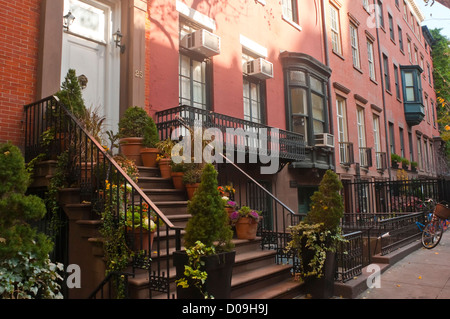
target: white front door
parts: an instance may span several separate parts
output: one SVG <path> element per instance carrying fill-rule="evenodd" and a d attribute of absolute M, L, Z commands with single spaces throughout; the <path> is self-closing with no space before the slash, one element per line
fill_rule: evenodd
<path fill-rule="evenodd" d="M 106 118 L 105 129 L 116 131 L 119 117 L 119 94 L 120 76 L 119 72 L 120 50 L 116 49 L 112 38 L 113 30 L 117 30 L 118 21 L 120 17 L 118 11 L 120 7 L 112 2 L 105 3 L 91 0 L 64 0 L 64 14 L 71 12 L 75 19 L 68 29 L 63 34 L 63 45 L 61 82 L 63 81 L 69 69 L 74 69 L 79 77 L 84 76 L 87 82 L 82 91 L 86 107 L 97 112 Z"/>

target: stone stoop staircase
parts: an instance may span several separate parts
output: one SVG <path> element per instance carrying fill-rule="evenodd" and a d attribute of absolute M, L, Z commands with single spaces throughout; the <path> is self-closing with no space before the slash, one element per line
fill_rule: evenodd
<path fill-rule="evenodd" d="M 279 265 L 275 263 L 275 250 L 261 250 L 261 238 L 250 240 L 232 239 L 235 245 L 236 255 L 235 264 L 233 270 L 231 299 L 257 299 L 292 298 L 298 296 L 301 284 L 293 279 L 290 265 Z M 185 226 L 190 217 L 187 213 L 187 195 L 184 190 L 178 190 L 174 188 L 171 179 L 162 179 L 158 168 L 139 167 L 139 178 L 138 183 L 141 188 L 166 216 L 177 226 Z M 102 259 L 101 239 L 98 231 L 101 221 L 91 214 L 91 205 L 87 203 L 81 203 L 73 200 L 76 189 L 68 189 L 61 192 L 61 199 L 66 212 L 70 211 L 69 218 L 73 227 L 78 227 L 82 238 L 71 238 L 77 244 L 72 244 L 73 249 L 92 249 L 93 256 L 83 261 L 77 261 L 87 267 L 90 262 L 101 263 Z M 167 293 L 149 292 L 149 271 L 142 269 L 135 269 L 135 278 L 129 277 L 129 298 L 134 299 L 144 299 L 148 298 L 163 299 L 167 298 Z M 171 288 L 171 298 L 176 298 L 175 267 L 170 267 L 169 281 Z M 163 263 L 169 262 L 172 266 L 171 254 L 176 247 L 169 247 L 170 256 L 165 256 L 166 248 L 160 246 L 160 258 L 164 259 Z M 94 282 L 100 282 L 97 278 L 85 278 Z M 156 257 L 153 246 L 152 259 Z M 71 200 L 63 199 L 71 196 Z M 161 235 L 165 236 L 165 230 Z M 168 234 L 174 238 L 174 234 Z M 176 241 L 170 241 L 174 245 Z"/>

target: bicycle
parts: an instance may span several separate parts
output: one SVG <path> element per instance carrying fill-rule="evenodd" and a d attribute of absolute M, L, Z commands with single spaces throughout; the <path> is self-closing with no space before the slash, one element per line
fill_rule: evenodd
<path fill-rule="evenodd" d="M 447 203 L 443 202 L 436 204 L 431 220 L 425 227 L 422 232 L 422 244 L 425 248 L 430 249 L 436 247 L 439 243 L 442 237 L 444 230 L 446 227 L 447 223 L 446 219 L 450 218 L 450 209 Z"/>
<path fill-rule="evenodd" d="M 416 221 L 416 225 L 418 226 L 420 232 L 424 232 L 423 231 L 426 225 L 427 224 L 432 220 L 433 212 L 436 206 L 436 204 L 433 199 L 430 198 L 420 202 L 417 206 L 417 210 L 419 211 L 423 211 L 423 212 L 426 217 L 425 222 L 425 224 L 420 223 L 422 222 Z"/>

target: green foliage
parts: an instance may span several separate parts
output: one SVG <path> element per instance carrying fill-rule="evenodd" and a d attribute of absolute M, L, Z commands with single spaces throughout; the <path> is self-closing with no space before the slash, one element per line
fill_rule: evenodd
<path fill-rule="evenodd" d="M 74 69 L 69 69 L 66 76 L 64 81 L 61 86 L 61 90 L 55 94 L 63 104 L 78 118 L 82 117 L 86 113 L 86 109 L 82 95 L 81 88 L 78 81 L 78 78 Z"/>
<path fill-rule="evenodd" d="M 195 194 L 193 199 L 188 203 L 188 213 L 192 216 L 186 227 L 185 244 L 188 248 L 194 246 L 198 240 L 207 246 L 211 246 L 215 245 L 218 250 L 230 250 L 232 247 L 231 240 L 233 233 L 228 222 L 228 216 L 225 210 L 223 201 L 218 190 L 217 172 L 212 164 L 209 163 L 204 166 L 200 185 Z"/>
<path fill-rule="evenodd" d="M 305 219 L 310 223 L 323 223 L 326 229 L 335 232 L 339 229 L 340 220 L 343 216 L 344 206 L 342 197 L 340 192 L 343 187 L 341 182 L 338 177 L 337 174 L 330 170 L 327 170 L 319 186 L 319 190 L 314 193 L 311 197 L 311 204 L 310 211 Z"/>
<path fill-rule="evenodd" d="M 198 240 L 193 247 L 186 249 L 186 253 L 188 257 L 188 263 L 185 267 L 184 276 L 176 281 L 177 285 L 183 288 L 188 288 L 191 284 L 198 289 L 204 297 L 206 299 L 213 299 L 214 297 L 210 295 L 205 291 L 203 291 L 203 286 L 208 276 L 207 272 L 201 269 L 204 267 L 205 263 L 202 259 L 202 257 L 212 255 L 216 253 L 214 246 L 208 247 Z"/>
<path fill-rule="evenodd" d="M 10 143 L 0 144 L 0 178 L 2 182 L 0 186 L 0 240 L 0 298 L 42 298 L 59 296 L 59 286 L 56 281 L 60 278 L 54 273 L 54 265 L 49 262 L 49 254 L 53 248 L 53 244 L 47 236 L 38 232 L 29 225 L 29 221 L 42 219 L 47 211 L 44 201 L 37 196 L 25 194 L 31 177 L 25 167 L 24 160 L 18 148 Z"/>
<path fill-rule="evenodd" d="M 397 163 L 401 162 L 402 158 L 400 155 L 393 153 L 391 155 L 391 162 L 396 163 Z"/>
<path fill-rule="evenodd" d="M 186 184 L 192 184 L 199 183 L 201 182 L 202 172 L 202 166 L 198 164 L 194 163 L 187 163 L 189 164 L 185 164 L 186 168 L 185 173 L 183 177 L 183 183 Z"/>
<path fill-rule="evenodd" d="M 126 110 L 123 117 L 119 120 L 119 134 L 118 132 L 120 138 L 129 137 L 140 137 L 144 138 L 143 143 L 145 147 L 155 147 L 159 141 L 159 137 L 156 125 L 153 120 L 144 109 L 137 106 L 131 107 Z"/>
<path fill-rule="evenodd" d="M 328 251 L 335 252 L 340 242 L 346 242 L 341 233 L 340 226 L 340 219 L 342 218 L 344 209 L 342 197 L 339 192 L 342 188 L 342 184 L 337 175 L 329 169 L 325 174 L 319 186 L 319 190 L 314 193 L 311 197 L 311 208 L 305 219 L 297 225 L 289 227 L 292 239 L 288 244 L 286 248 L 286 252 L 299 257 L 300 263 L 296 275 L 302 279 L 313 276 L 320 277 L 323 275 L 323 268 Z"/>
<path fill-rule="evenodd" d="M 432 46 L 433 70 L 433 82 L 436 95 L 437 123 L 438 121 L 441 137 L 446 143 L 445 157 L 446 155 L 447 167 L 450 160 L 450 39 L 440 33 L 442 29 L 434 29 L 429 31 L 434 39 Z"/>
<path fill-rule="evenodd" d="M 13 257 L 8 259 L 0 260 L 0 298 L 7 299 L 62 299 L 62 295 L 60 289 L 59 281 L 63 280 L 59 273 L 63 271 L 62 264 L 52 264 L 48 258 L 43 260 L 32 253 L 28 251 L 20 251 Z"/>

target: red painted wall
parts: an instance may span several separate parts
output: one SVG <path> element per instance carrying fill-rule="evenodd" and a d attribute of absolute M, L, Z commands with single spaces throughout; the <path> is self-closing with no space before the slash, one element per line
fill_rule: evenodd
<path fill-rule="evenodd" d="M 36 85 L 38 50 L 40 5 L 41 0 L 20 0 L 16 1 L 0 1 L 0 35 L 2 46 L 0 54 L 0 144 L 9 140 L 18 145 L 23 145 L 23 135 L 24 129 L 22 121 L 23 117 L 23 106 L 33 101 L 36 94 Z"/>
<path fill-rule="evenodd" d="M 279 1 L 266 1 L 266 6 L 254 0 L 236 0 L 220 1 L 209 6 L 208 1 L 200 0 L 190 0 L 184 2 L 190 7 L 215 20 L 217 29 L 213 32 L 221 37 L 221 54 L 213 57 L 213 96 L 212 107 L 214 111 L 243 119 L 243 89 L 242 54 L 240 39 L 241 34 L 266 48 L 268 52 L 267 60 L 274 64 L 274 78 L 266 81 L 267 125 L 282 128 L 286 127 L 283 71 L 279 55 L 281 51 L 302 52 L 313 56 L 324 64 L 321 15 L 319 6 L 314 6 L 320 1 L 302 1 L 299 13 L 299 23 L 301 31 L 282 19 L 281 5 Z M 150 37 L 147 55 L 150 65 L 150 79 L 148 83 L 150 90 L 148 101 L 151 109 L 155 111 L 170 108 L 178 105 L 178 50 L 179 46 L 178 31 L 178 20 L 179 14 L 176 10 L 175 1 L 153 0 L 149 2 L 150 20 Z"/>
<path fill-rule="evenodd" d="M 411 37 L 412 47 L 417 46 L 419 53 L 423 53 L 425 69 L 422 79 L 423 92 L 427 94 L 431 100 L 436 101 L 436 97 L 432 86 L 429 85 L 426 70 L 426 63 L 432 64 L 430 52 L 425 50 L 425 39 L 420 29 L 420 37 L 414 33 L 412 27 L 403 18 L 403 1 L 399 1 L 400 7 L 395 6 L 395 0 L 383 1 L 384 28 L 375 29 L 372 25 L 374 21 L 370 14 L 363 8 L 362 1 L 344 1 L 339 9 L 340 28 L 343 51 L 341 56 L 331 53 L 330 58 L 332 71 L 331 82 L 336 82 L 350 89 L 350 93 L 342 95 L 347 99 L 347 122 L 349 142 L 353 142 L 355 150 L 355 161 L 358 161 L 358 137 L 356 125 L 356 93 L 368 101 L 366 104 L 359 103 L 365 110 L 365 124 L 367 147 L 373 147 L 373 114 L 378 114 L 380 118 L 381 151 L 386 152 L 389 147 L 389 137 L 386 141 L 385 118 L 387 127 L 389 121 L 394 123 L 395 147 L 396 153 L 400 155 L 400 146 L 399 127 L 403 127 L 406 159 L 409 158 L 408 126 L 405 120 L 403 100 L 403 93 L 401 89 L 401 99 L 397 100 L 394 78 L 394 62 L 399 68 L 399 80 L 401 85 L 400 65 L 410 65 L 407 49 L 407 36 Z M 431 117 L 429 121 L 425 120 L 419 125 L 411 127 L 413 137 L 414 161 L 418 161 L 417 154 L 416 130 L 431 138 L 440 135 Z M 360 71 L 353 67 L 349 23 L 352 18 L 358 25 L 359 50 L 361 63 Z M 366 40 L 368 34 L 374 37 L 374 54 L 376 78 L 376 82 L 370 81 L 369 74 L 368 57 Z M 378 46 L 388 58 L 391 90 L 387 93 L 382 87 L 384 79 Z M 373 166 L 368 173 L 363 173 L 363 176 L 374 177 L 388 177 L 387 172 L 380 174 Z M 392 15 L 393 19 L 395 41 L 390 40 L 388 13 Z M 349 171 L 341 167 L 337 159 L 336 171 L 341 174 L 354 174 L 355 170 L 352 166 Z M 399 46 L 398 25 L 402 28 L 404 53 L 400 51 Z M 332 88 L 333 114 L 336 115 L 336 96 L 340 91 Z M 374 104 L 384 110 L 378 113 L 370 105 Z M 330 23 L 328 23 L 329 42 L 331 47 L 331 34 Z M 337 119 L 334 115 L 334 128 L 337 129 Z M 408 22 L 411 16 L 408 8 Z M 431 108 L 428 114 L 432 115 Z M 388 157 L 388 166 L 391 161 Z M 413 56 L 413 64 L 416 64 Z M 385 100 L 383 104 L 383 92 Z M 336 135 L 336 146 L 338 141 Z"/>

